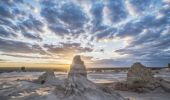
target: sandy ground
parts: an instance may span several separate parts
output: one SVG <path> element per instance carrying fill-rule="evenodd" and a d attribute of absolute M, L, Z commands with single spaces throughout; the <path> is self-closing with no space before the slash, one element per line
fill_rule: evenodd
<path fill-rule="evenodd" d="M 155 93 L 139 93 L 124 91 L 118 91 L 116 92 L 120 93 L 123 97 L 130 98 L 130 100 L 170 100 L 170 93 L 163 93 L 159 92 Z"/>
<path fill-rule="evenodd" d="M 32 72 L 19 72 L 21 73 L 16 72 L 13 72 L 9 73 L 1 73 L 0 76 L 0 100 L 25 100 L 24 97 L 31 95 L 35 96 L 39 96 L 42 98 L 36 98 L 31 100 L 53 100 L 55 98 L 55 94 L 52 94 L 52 90 L 55 88 L 52 86 L 42 86 L 38 84 L 32 83 L 25 80 L 31 80 L 36 79 L 40 74 L 41 76 L 42 72 L 36 72 L 38 73 Z M 165 92 L 159 88 L 151 93 L 138 93 L 126 91 L 115 91 L 119 93 L 124 97 L 129 98 L 131 99 L 129 100 L 170 100 L 170 93 Z M 94 82 L 97 83 L 114 82 L 121 81 L 126 79 L 126 73 L 122 72 L 120 73 L 92 73 L 88 75 L 88 78 Z M 167 80 L 170 80 L 170 72 L 161 72 L 158 74 L 154 76 L 157 77 L 162 77 Z M 61 78 L 61 79 L 66 77 L 66 73 L 55 73 L 56 75 L 56 77 Z M 44 98 L 42 99 L 43 96 L 47 96 L 47 98 L 45 99 Z M 10 99 L 5 97 L 7 96 L 8 97 L 9 95 Z M 12 96 L 9 94 L 13 94 Z"/>

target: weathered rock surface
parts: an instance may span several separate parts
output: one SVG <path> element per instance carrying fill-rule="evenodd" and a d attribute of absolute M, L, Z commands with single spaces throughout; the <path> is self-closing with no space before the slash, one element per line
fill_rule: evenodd
<path fill-rule="evenodd" d="M 71 65 L 70 70 L 68 74 L 68 77 L 66 82 L 65 87 L 57 87 L 56 90 L 57 98 L 58 96 L 60 100 L 126 100 L 123 97 L 111 90 L 104 88 L 102 88 L 98 86 L 94 83 L 87 79 L 87 75 L 86 68 L 83 61 L 81 60 L 80 56 L 75 56 Z"/>
<path fill-rule="evenodd" d="M 170 82 L 163 80 L 162 79 L 160 83 L 161 87 L 167 92 L 170 92 Z"/>
<path fill-rule="evenodd" d="M 35 79 L 35 82 L 41 84 L 45 84 L 56 85 L 64 83 L 64 79 L 63 81 L 56 78 L 54 72 L 52 71 L 48 71 L 46 72 L 40 76 L 39 77 L 36 81 Z"/>
<path fill-rule="evenodd" d="M 140 63 L 136 62 L 138 63 L 134 63 L 129 70 L 127 74 L 127 81 L 130 85 L 132 83 L 133 84 L 135 82 L 150 82 L 153 78 L 152 71 L 151 70 L 146 68 L 145 66 Z"/>
<path fill-rule="evenodd" d="M 79 55 L 78 55 L 74 57 L 73 60 L 72 64 L 71 64 L 69 73 L 68 74 L 68 78 L 76 77 L 79 76 L 83 76 L 87 78 L 87 73 L 86 68 L 83 61 L 81 59 Z"/>
<path fill-rule="evenodd" d="M 143 65 L 140 63 L 134 63 L 130 69 L 129 70 L 127 74 L 127 78 L 126 82 L 120 83 L 120 82 L 116 84 L 115 88 L 117 89 L 124 90 L 131 90 L 137 92 L 145 92 L 153 90 L 158 87 L 160 86 L 159 80 L 158 80 L 154 78 L 151 70 L 147 68 Z"/>

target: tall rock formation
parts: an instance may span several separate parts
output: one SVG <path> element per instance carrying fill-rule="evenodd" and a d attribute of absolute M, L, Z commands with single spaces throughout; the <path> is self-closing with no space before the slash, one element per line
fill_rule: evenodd
<path fill-rule="evenodd" d="M 73 60 L 72 64 L 71 64 L 69 73 L 68 74 L 69 79 L 71 77 L 82 76 L 87 78 L 87 73 L 86 68 L 83 61 L 81 59 L 79 55 L 78 55 L 74 57 Z"/>
<path fill-rule="evenodd" d="M 70 67 L 70 72 L 69 70 L 68 76 L 67 78 L 65 87 L 57 87 L 56 90 L 57 96 L 60 97 L 60 100 L 126 100 L 123 97 L 111 90 L 105 88 L 105 89 L 98 86 L 94 83 L 87 79 L 87 73 L 86 68 L 83 61 L 81 59 L 79 55 L 73 58 L 73 61 Z"/>

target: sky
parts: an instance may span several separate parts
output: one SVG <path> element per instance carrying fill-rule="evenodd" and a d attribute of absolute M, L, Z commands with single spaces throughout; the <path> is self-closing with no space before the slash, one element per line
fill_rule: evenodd
<path fill-rule="evenodd" d="M 126 67 L 130 66 L 135 62 L 140 62 L 146 66 L 163 67 L 167 66 L 170 61 L 170 0 L 0 0 L 0 66 L 48 66 L 67 65 L 71 64 L 74 55 L 81 55 L 85 63 L 89 67 Z"/>

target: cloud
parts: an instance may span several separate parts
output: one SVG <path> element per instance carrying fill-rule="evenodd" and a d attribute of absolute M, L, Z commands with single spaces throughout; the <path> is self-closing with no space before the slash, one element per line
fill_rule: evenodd
<path fill-rule="evenodd" d="M 77 34 L 77 32 L 74 32 L 74 31 L 81 30 L 81 28 L 83 28 L 85 23 L 87 23 L 88 19 L 86 14 L 84 13 L 82 8 L 74 3 L 66 1 L 64 3 L 62 2 L 57 2 L 57 0 L 53 1 L 49 1 L 48 4 L 46 1 L 42 1 L 41 3 L 43 6 L 41 10 L 41 14 L 46 20 L 49 24 L 49 29 L 50 29 L 54 32 L 60 36 L 63 36 L 60 34 L 68 34 L 69 32 L 68 30 L 75 30 L 73 31 L 71 31 L 71 34 Z"/>
<path fill-rule="evenodd" d="M 134 36 L 132 37 L 137 36 L 141 33 L 142 33 L 144 29 L 147 29 L 152 28 L 153 31 L 154 28 L 158 28 L 161 30 L 156 30 L 157 32 L 161 32 L 162 29 L 168 25 L 169 25 L 169 21 L 170 22 L 168 13 L 165 11 L 168 11 L 169 7 L 166 7 L 162 8 L 158 10 L 157 9 L 157 13 L 149 13 L 139 17 L 132 19 L 131 19 L 128 21 L 124 23 L 119 25 L 120 26 L 110 26 L 103 30 L 97 33 L 99 34 L 94 36 L 98 36 L 97 37 L 99 36 L 99 40 L 101 35 L 101 37 L 106 37 L 111 38 L 109 37 L 117 36 L 123 38 L 121 37 Z M 159 18 L 157 18 L 158 14 L 157 16 L 158 13 L 163 15 Z M 115 34 L 110 34 L 110 32 L 114 33 Z M 111 32 L 111 29 L 115 29 L 113 30 Z M 117 30 L 116 32 L 114 31 Z"/>
<path fill-rule="evenodd" d="M 17 25 L 16 25 L 10 20 L 6 18 L 2 17 L 0 17 L 0 22 L 1 26 L 4 26 L 15 30 L 19 30 L 18 29 Z"/>
<path fill-rule="evenodd" d="M 52 57 L 50 56 L 45 56 L 41 57 L 35 56 L 31 56 L 18 54 L 8 54 L 4 53 L 6 54 L 0 54 L 3 55 L 8 56 L 21 58 L 25 58 L 38 59 L 52 59 Z"/>
<path fill-rule="evenodd" d="M 38 20 L 31 15 L 30 15 L 28 19 L 23 21 L 24 22 L 19 23 L 20 30 L 23 32 L 30 31 L 31 30 L 35 32 L 43 32 L 42 27 L 45 25 L 39 20 Z"/>
<path fill-rule="evenodd" d="M 13 15 L 9 8 L 6 7 L 1 5 L 0 8 L 0 16 L 5 17 L 13 18 Z"/>
<path fill-rule="evenodd" d="M 91 12 L 93 17 L 92 21 L 93 25 L 93 32 L 99 31 L 105 29 L 106 27 L 107 26 L 103 25 L 102 21 L 103 23 L 103 12 L 104 4 L 102 2 L 98 1 L 99 2 L 93 2 L 92 5 Z"/>
<path fill-rule="evenodd" d="M 75 54 L 83 54 L 83 56 L 94 55 L 88 59 L 96 61 L 92 57 L 100 58 L 100 57 L 105 54 L 110 56 L 105 58 L 107 59 L 102 59 L 96 62 L 100 64 L 100 62 L 104 63 L 109 66 L 114 65 L 128 65 L 134 61 L 141 61 L 147 64 L 165 65 L 168 61 L 170 56 L 169 52 L 170 48 L 170 37 L 169 39 L 170 31 L 170 6 L 168 0 L 98 0 L 100 1 L 92 0 L 83 0 L 85 1 L 77 0 L 40 0 L 36 1 L 32 0 L 0 0 L 0 51 L 9 55 L 9 57 L 11 53 L 34 54 L 47 55 L 51 54 L 56 56 L 58 55 L 64 58 L 72 57 Z M 113 52 L 120 55 L 128 55 L 126 56 L 122 56 L 121 59 L 113 54 Z M 29 57 L 21 55 L 12 55 L 10 56 L 23 57 Z M 101 40 L 110 40 L 109 42 L 105 42 Z M 129 60 L 124 63 L 125 60 Z"/>
<path fill-rule="evenodd" d="M 21 33 L 24 37 L 25 37 L 29 39 L 38 40 L 42 40 L 42 39 L 39 34 L 43 32 L 43 28 L 44 24 L 39 20 L 32 15 L 26 12 L 25 9 L 21 9 L 19 8 L 19 4 L 23 5 L 21 6 L 28 5 L 22 0 L 4 0 L 0 1 L 2 5 L 0 5 L 0 8 L 2 8 L 0 12 L 0 24 L 1 22 L 0 31 L 0 36 L 3 37 L 15 37 L 20 36 Z M 33 33 L 35 34 L 32 34 Z"/>
<path fill-rule="evenodd" d="M 3 37 L 8 37 L 12 36 L 13 37 L 17 37 L 17 35 L 11 30 L 7 28 L 6 30 L 4 27 L 0 26 L 0 36 Z"/>
<path fill-rule="evenodd" d="M 142 13 L 147 11 L 148 13 L 148 11 L 157 9 L 161 6 L 162 2 L 161 0 L 130 0 L 130 3 L 134 6 L 137 11 Z"/>
<path fill-rule="evenodd" d="M 132 55 L 128 58 L 126 59 L 131 59 L 131 61 L 137 62 L 141 62 L 146 64 L 147 66 L 156 67 L 165 67 L 168 62 L 169 64 L 170 55 L 167 51 L 165 52 L 164 53 L 164 49 L 158 49 L 150 47 L 150 48 L 134 49 L 122 49 L 115 51 L 121 54 L 127 54 Z"/>
<path fill-rule="evenodd" d="M 9 0 L 1 0 L 2 3 L 5 3 L 10 6 L 11 4 L 16 3 L 24 3 L 24 1 L 22 0 L 11 0 L 13 1 Z"/>
<path fill-rule="evenodd" d="M 24 34 L 23 32 L 24 37 L 31 39 L 36 40 L 42 41 L 42 39 L 39 34 L 33 33 L 29 33 L 25 32 Z"/>
<path fill-rule="evenodd" d="M 69 54 L 67 55 L 73 55 L 78 53 L 87 52 L 91 52 L 93 49 L 89 47 L 81 47 L 81 44 L 79 43 L 59 43 L 59 45 L 51 45 L 45 44 L 44 47 L 48 49 L 46 50 L 52 53 L 61 54 L 65 54 L 63 55 L 67 54 L 65 55 Z"/>
<path fill-rule="evenodd" d="M 18 23 L 18 27 L 20 30 L 21 34 L 25 37 L 29 39 L 38 40 L 42 41 L 42 38 L 40 34 L 41 34 L 45 31 L 43 29 L 44 25 L 42 21 L 38 20 L 31 15 L 30 15 L 27 20 L 21 21 L 23 22 Z"/>
<path fill-rule="evenodd" d="M 115 51 L 120 54 L 122 54 L 120 55 L 126 54 L 130 55 L 130 59 L 141 61 L 145 62 L 146 63 L 150 66 L 154 66 L 153 65 L 157 66 L 161 67 L 159 66 L 164 66 L 169 62 L 170 56 L 169 49 L 170 51 L 170 38 L 168 37 L 163 36 L 159 34 L 153 33 L 148 32 L 148 33 L 145 34 L 151 34 L 146 36 L 145 36 L 135 40 L 130 43 L 130 45 L 122 49 L 119 49 Z"/>
<path fill-rule="evenodd" d="M 92 68 L 93 67 L 103 67 L 101 68 L 106 67 L 106 68 L 109 67 L 109 68 L 112 67 L 130 67 L 133 62 L 134 61 L 128 61 L 126 60 L 127 61 L 123 60 L 119 59 L 121 60 L 109 59 L 102 59 L 98 60 L 92 60 L 94 61 L 90 64 Z"/>
<path fill-rule="evenodd" d="M 117 32 L 117 28 L 111 27 L 112 28 L 108 28 L 102 31 L 96 33 L 95 36 L 97 39 L 98 40 L 100 40 L 106 38 L 113 38 L 113 35 Z"/>
<path fill-rule="evenodd" d="M 144 62 L 145 63 L 149 66 L 166 66 L 166 65 L 169 61 L 170 57 L 169 50 L 170 46 L 169 41 L 170 43 L 169 32 L 170 32 L 169 28 L 170 24 L 168 23 L 170 22 L 169 15 L 170 17 L 169 13 L 166 12 L 170 7 L 165 4 L 166 6 L 167 7 L 164 6 L 158 10 L 157 9 L 157 13 L 152 13 L 146 14 L 136 19 L 134 19 L 123 25 L 121 27 L 116 35 L 117 36 L 121 38 L 126 37 L 133 37 L 133 38 L 130 42 L 129 40 L 129 45 L 121 49 L 115 50 L 120 54 L 128 54 L 130 59 L 131 59 Z M 143 8 L 139 8 L 144 10 L 146 10 Z M 147 5 L 151 5 L 153 4 L 149 4 Z M 141 6 L 144 7 L 144 6 L 145 5 Z M 158 16 L 159 14 L 159 18 Z"/>
<path fill-rule="evenodd" d="M 69 34 L 69 30 L 63 26 L 61 25 L 49 25 L 49 29 L 50 29 L 57 34 L 57 35 L 62 36 Z"/>
<path fill-rule="evenodd" d="M 24 0 L 1 0 L 0 3 L 0 16 L 3 17 L 12 18 L 12 20 L 15 16 L 13 15 L 16 15 L 12 12 L 15 11 L 11 8 L 16 7 L 17 2 L 19 4 L 25 3 L 22 1 Z"/>
<path fill-rule="evenodd" d="M 131 35 L 132 36 L 137 35 L 141 33 L 143 29 L 144 29 L 152 26 L 150 26 L 155 20 L 154 21 L 155 17 L 156 16 L 150 15 L 146 15 L 148 16 L 144 16 L 144 17 L 132 20 L 126 23 L 120 27 L 119 32 L 117 35 L 122 37 L 125 36 L 130 36 Z"/>
<path fill-rule="evenodd" d="M 23 42 L 18 41 L 8 40 L 0 38 L 0 51 L 11 53 L 36 53 L 44 55 L 47 54 L 39 45 L 35 44 L 31 44 Z"/>
<path fill-rule="evenodd" d="M 127 16 L 127 12 L 125 6 L 125 1 L 123 0 L 113 0 L 115 1 L 111 0 L 108 0 L 108 4 L 107 5 L 110 11 L 110 17 L 113 23 L 118 22 L 126 18 Z"/>
<path fill-rule="evenodd" d="M 67 3 L 63 4 L 60 10 L 62 11 L 60 12 L 58 17 L 64 22 L 70 26 L 68 27 L 74 28 L 72 29 L 77 28 L 81 27 L 79 28 L 83 27 L 83 25 L 87 22 L 87 18 L 85 13 L 83 12 L 81 7 L 76 5 L 72 3 Z"/>

